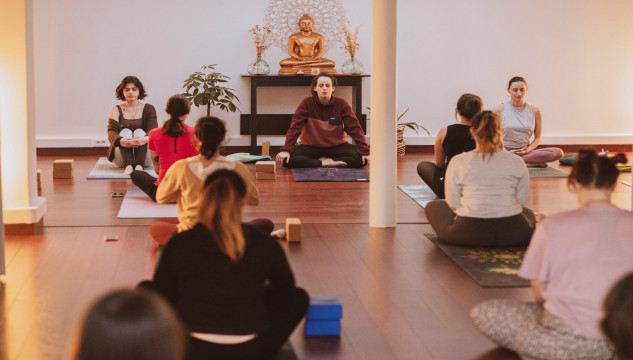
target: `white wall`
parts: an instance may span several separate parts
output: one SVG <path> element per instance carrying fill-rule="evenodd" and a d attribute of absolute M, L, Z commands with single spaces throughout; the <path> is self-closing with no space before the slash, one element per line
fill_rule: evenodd
<path fill-rule="evenodd" d="M 453 121 L 455 102 L 461 93 L 472 92 L 483 97 L 487 109 L 508 98 L 505 92 L 507 80 L 516 74 L 526 77 L 530 86 L 528 101 L 542 107 L 545 122 L 544 141 L 551 143 L 630 143 L 633 135 L 632 115 L 633 85 L 633 24 L 629 19 L 633 13 L 633 2 L 626 0 L 559 0 L 555 1 L 459 0 L 399 0 L 399 55 L 399 109 L 412 108 L 404 119 L 421 123 L 435 135 L 439 129 Z M 242 101 L 240 110 L 249 113 L 249 83 L 239 75 L 246 73 L 246 65 L 256 57 L 248 29 L 262 23 L 267 2 L 250 0 L 225 1 L 185 0 L 178 2 L 164 0 L 110 1 L 88 0 L 50 0 L 34 2 L 35 91 L 38 147 L 91 146 L 90 139 L 104 139 L 108 109 L 116 103 L 113 91 L 122 77 L 131 73 L 142 80 L 149 94 L 146 100 L 157 108 L 160 121 L 165 120 L 164 103 L 170 95 L 181 92 L 182 80 L 203 65 L 217 63 L 219 71 L 231 77 L 230 85 L 237 90 Z M 359 37 L 361 47 L 357 56 L 368 71 L 370 64 L 371 7 L 368 0 L 342 0 L 352 27 L 362 25 Z M 259 106 L 262 112 L 292 111 L 309 89 L 275 89 L 262 95 Z M 248 137 L 239 135 L 239 114 L 213 112 L 228 122 L 232 145 L 247 145 Z M 288 56 L 278 48 L 269 48 L 265 57 L 275 74 L 279 70 L 278 61 Z M 339 69 L 347 57 L 339 48 L 331 48 L 324 56 L 336 61 Z M 412 133 L 407 136 L 408 144 L 431 144 L 434 139 Z M 366 81 L 363 102 L 368 107 L 371 81 Z M 188 122 L 192 124 L 205 110 L 196 108 Z M 283 137 L 268 138 L 275 146 L 283 143 Z M 344 97 L 349 97 L 349 90 L 340 89 Z"/>

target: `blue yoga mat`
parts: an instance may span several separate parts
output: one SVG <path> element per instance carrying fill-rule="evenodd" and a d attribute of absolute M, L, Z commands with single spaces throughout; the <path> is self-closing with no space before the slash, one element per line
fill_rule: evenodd
<path fill-rule="evenodd" d="M 292 171 L 295 182 L 369 182 L 369 174 L 364 169 L 352 168 L 294 168 Z"/>

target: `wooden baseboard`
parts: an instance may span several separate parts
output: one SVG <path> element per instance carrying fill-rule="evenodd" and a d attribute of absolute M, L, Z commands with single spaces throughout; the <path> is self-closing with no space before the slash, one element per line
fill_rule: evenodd
<path fill-rule="evenodd" d="M 30 224 L 4 224 L 5 228 L 5 235 L 43 235 L 43 217 L 39 222 Z"/>
<path fill-rule="evenodd" d="M 105 156 L 107 151 L 107 147 L 88 147 L 84 148 L 37 148 L 37 156 L 66 156 L 89 155 L 96 155 Z M 581 149 L 592 149 L 598 151 L 607 150 L 611 153 L 625 152 L 626 153 L 631 152 L 632 148 L 632 144 L 605 144 L 573 145 L 548 145 L 540 145 L 539 147 L 556 147 L 560 148 L 566 153 L 573 153 L 577 152 Z M 414 154 L 433 154 L 434 150 L 432 145 L 406 145 L 406 152 Z M 250 152 L 250 146 L 223 146 L 221 149 L 221 154 L 225 155 L 240 152 Z M 275 154 L 280 151 L 281 146 L 270 146 L 270 154 Z M 253 155 L 261 154 L 261 147 L 258 147 L 258 154 Z"/>

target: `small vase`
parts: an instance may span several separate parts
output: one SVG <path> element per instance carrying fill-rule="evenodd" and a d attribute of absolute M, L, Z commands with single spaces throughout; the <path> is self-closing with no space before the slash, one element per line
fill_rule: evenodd
<path fill-rule="evenodd" d="M 345 62 L 342 66 L 342 73 L 345 74 L 359 75 L 363 73 L 363 65 L 360 61 L 356 60 L 353 56 L 350 59 Z"/>
<path fill-rule="evenodd" d="M 249 74 L 256 75 L 265 75 L 269 74 L 270 70 L 270 68 L 266 61 L 264 61 L 261 57 L 257 57 L 254 61 L 249 64 L 247 70 Z"/>

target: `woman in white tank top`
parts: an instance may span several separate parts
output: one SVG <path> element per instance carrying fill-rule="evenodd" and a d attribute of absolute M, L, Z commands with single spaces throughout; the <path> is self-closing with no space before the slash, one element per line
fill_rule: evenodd
<path fill-rule="evenodd" d="M 509 82 L 507 90 L 510 95 L 510 101 L 501 104 L 492 109 L 493 111 L 502 118 L 503 136 L 504 147 L 513 153 L 521 157 L 528 166 L 536 166 L 547 167 L 547 162 L 559 160 L 563 155 L 563 151 L 558 148 L 537 148 L 541 141 L 542 127 L 542 114 L 540 109 L 533 105 L 526 103 L 524 99 L 528 89 L 525 79 L 517 76 L 512 78 Z"/>

